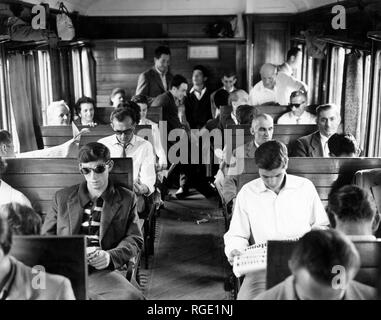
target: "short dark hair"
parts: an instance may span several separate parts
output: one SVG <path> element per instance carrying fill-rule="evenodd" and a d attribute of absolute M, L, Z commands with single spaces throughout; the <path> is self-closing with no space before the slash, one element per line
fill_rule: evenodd
<path fill-rule="evenodd" d="M 110 95 L 110 99 L 109 104 L 112 105 L 113 105 L 113 102 L 111 100 L 115 95 L 119 93 L 120 94 L 125 98 L 126 97 L 126 93 L 124 89 L 120 88 L 114 88 L 111 93 Z"/>
<path fill-rule="evenodd" d="M 335 215 L 339 220 L 343 221 L 347 221 L 354 222 L 364 220 L 371 221 L 374 217 L 376 213 L 376 207 L 373 199 L 367 191 L 355 185 L 346 185 L 337 190 L 329 195 L 327 210 L 329 213 Z"/>
<path fill-rule="evenodd" d="M 225 70 L 222 75 L 222 78 L 225 77 L 229 78 L 234 76 L 236 79 L 237 75 L 236 72 L 231 70 Z"/>
<path fill-rule="evenodd" d="M 111 158 L 109 149 L 103 144 L 98 142 L 91 142 L 85 145 L 79 150 L 78 159 L 80 163 L 87 163 L 89 162 L 103 160 L 104 162 L 108 162 Z"/>
<path fill-rule="evenodd" d="M 353 135 L 349 134 L 340 134 L 334 133 L 328 140 L 328 146 L 330 151 L 334 156 L 339 157 L 345 154 L 353 153 L 357 154 L 358 148 L 357 143 Z"/>
<path fill-rule="evenodd" d="M 110 120 L 111 124 L 114 119 L 115 119 L 120 122 L 125 121 L 126 117 L 130 117 L 132 120 L 134 124 L 138 124 L 140 121 L 140 106 L 136 103 L 130 100 L 126 101 L 121 104 L 115 109 L 114 109 L 110 115 Z"/>
<path fill-rule="evenodd" d="M 4 253 L 4 255 L 6 255 L 10 252 L 12 244 L 12 232 L 10 228 L 9 227 L 7 217 L 4 217 L 6 216 L 0 214 L 0 247 Z"/>
<path fill-rule="evenodd" d="M 246 105 L 241 105 L 237 108 L 236 113 L 236 114 L 239 124 L 243 125 L 248 124 L 249 126 L 252 122 L 256 114 L 256 109 L 254 106 Z"/>
<path fill-rule="evenodd" d="M 170 88 L 177 87 L 175 88 L 179 88 L 180 87 L 182 83 L 188 84 L 187 80 L 181 75 L 178 74 L 176 75 L 172 78 L 172 80 L 170 84 Z"/>
<path fill-rule="evenodd" d="M 201 71 L 204 77 L 208 77 L 208 70 L 202 65 L 197 65 L 193 67 L 193 71 L 197 70 Z"/>
<path fill-rule="evenodd" d="M 89 103 L 93 105 L 95 111 L 96 106 L 95 105 L 95 100 L 89 97 L 84 96 L 80 98 L 79 98 L 75 104 L 75 110 L 78 116 L 80 114 L 81 110 L 81 105 L 87 103 Z"/>
<path fill-rule="evenodd" d="M 288 49 L 287 56 L 287 60 L 288 60 L 293 56 L 295 56 L 295 58 L 300 51 L 301 53 L 301 49 L 298 47 L 292 47 L 289 51 Z"/>
<path fill-rule="evenodd" d="M 336 273 L 332 272 L 334 266 L 339 265 L 344 267 L 347 272 L 352 268 L 356 274 L 360 267 L 360 257 L 353 243 L 343 234 L 333 229 L 327 230 L 314 230 L 307 233 L 297 242 L 291 256 L 290 264 L 294 270 L 304 267 L 315 280 L 326 285 L 331 285 Z"/>
<path fill-rule="evenodd" d="M 154 57 L 157 59 L 159 59 L 160 58 L 162 54 L 170 55 L 171 53 L 169 47 L 165 46 L 160 46 L 156 48 L 154 53 Z"/>
<path fill-rule="evenodd" d="M 10 145 L 12 142 L 12 137 L 10 133 L 6 130 L 0 130 L 0 144 Z"/>
<path fill-rule="evenodd" d="M 136 103 L 137 104 L 141 103 L 142 104 L 146 104 L 149 108 L 149 105 L 147 96 L 140 94 L 138 95 L 136 95 L 131 98 L 131 101 Z"/>
<path fill-rule="evenodd" d="M 255 161 L 258 167 L 258 168 L 266 170 L 273 170 L 281 167 L 286 165 L 288 158 L 288 154 L 287 147 L 281 142 L 273 140 L 266 142 L 259 146 L 255 152 Z"/>
<path fill-rule="evenodd" d="M 320 116 L 320 113 L 328 110 L 332 108 L 333 109 L 337 112 L 340 117 L 340 112 L 338 108 L 335 104 L 322 104 L 324 105 L 319 105 L 316 109 L 316 113 L 318 120 Z"/>
<path fill-rule="evenodd" d="M 42 220 L 39 214 L 36 213 L 33 209 L 28 206 L 23 205 L 16 203 L 9 203 L 4 205 L 0 206 L 0 215 L 3 215 L 7 217 L 9 227 L 12 231 L 12 235 L 39 235 L 41 230 Z"/>
<path fill-rule="evenodd" d="M 227 106 L 228 104 L 229 94 L 226 90 L 222 89 L 220 89 L 215 93 L 214 97 L 214 101 L 217 109 L 220 109 L 221 106 Z"/>

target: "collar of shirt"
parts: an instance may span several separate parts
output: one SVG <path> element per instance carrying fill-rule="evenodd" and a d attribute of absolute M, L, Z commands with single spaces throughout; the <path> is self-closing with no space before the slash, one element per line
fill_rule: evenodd
<path fill-rule="evenodd" d="M 320 133 L 318 134 L 320 134 L 320 138 L 321 142 L 323 145 L 328 142 L 328 140 L 329 138 L 325 136 Z"/>
<path fill-rule="evenodd" d="M 124 145 L 123 143 L 119 141 L 116 134 L 115 134 L 113 138 L 114 142 L 113 140 L 113 145 L 122 145 L 120 146 Z M 126 146 L 126 149 L 129 145 L 134 146 L 136 143 L 136 135 L 134 134 L 130 141 Z"/>
<path fill-rule="evenodd" d="M 168 72 L 163 73 L 158 69 L 157 69 L 155 65 L 155 70 L 158 72 L 161 77 L 165 77 L 167 73 Z"/>
<path fill-rule="evenodd" d="M 260 82 L 260 88 L 259 86 L 260 91 L 266 91 L 266 90 L 270 92 L 275 93 L 277 89 L 277 85 L 275 84 L 273 89 L 266 88 L 264 85 L 262 79 Z"/>
<path fill-rule="evenodd" d="M 0 300 L 5 300 L 7 297 L 13 283 L 16 273 L 16 267 L 13 262 L 12 259 L 9 259 L 11 268 L 9 275 L 8 275 L 3 283 L 4 283 L 3 287 L 1 288 L 0 289 Z"/>
<path fill-rule="evenodd" d="M 234 86 L 229 90 L 228 90 L 223 86 L 222 88 L 229 93 L 230 93 L 236 90 L 236 87 Z"/>
<path fill-rule="evenodd" d="M 80 184 L 78 192 L 79 200 L 81 207 L 84 208 L 88 205 L 88 203 L 92 201 L 89 194 L 87 187 L 87 184 L 88 183 L 84 182 Z M 106 189 L 101 196 L 101 197 L 105 202 L 109 202 L 110 203 L 112 198 L 114 194 L 114 186 L 113 182 L 109 179 L 108 185 Z"/>
<path fill-rule="evenodd" d="M 373 235 L 348 235 L 349 239 L 353 241 L 377 241 L 377 238 Z"/>
<path fill-rule="evenodd" d="M 283 187 L 280 191 L 282 191 L 292 189 L 296 189 L 299 187 L 299 183 L 288 177 L 287 173 L 285 176 L 285 183 Z M 266 187 L 262 179 L 260 178 L 259 177 L 257 185 L 255 187 L 258 193 L 267 192 L 272 192 L 271 190 Z"/>
<path fill-rule="evenodd" d="M 235 116 L 233 112 L 231 112 L 231 117 L 235 123 L 237 125 L 238 125 L 238 121 L 236 115 Z"/>
<path fill-rule="evenodd" d="M 205 93 L 206 91 L 206 87 L 203 88 L 201 92 L 198 91 L 194 88 L 196 87 L 192 87 L 190 91 L 190 95 L 191 93 L 195 93 L 194 94 L 198 100 L 202 100 L 201 99 Z"/>

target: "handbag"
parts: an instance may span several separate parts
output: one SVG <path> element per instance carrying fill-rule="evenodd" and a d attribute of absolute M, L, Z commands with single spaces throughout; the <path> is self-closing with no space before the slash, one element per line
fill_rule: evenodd
<path fill-rule="evenodd" d="M 69 17 L 69 13 L 65 5 L 61 1 L 59 8 L 59 12 L 56 17 L 57 30 L 58 36 L 61 40 L 65 41 L 69 41 L 73 39 L 75 36 L 75 31 L 71 18 Z"/>

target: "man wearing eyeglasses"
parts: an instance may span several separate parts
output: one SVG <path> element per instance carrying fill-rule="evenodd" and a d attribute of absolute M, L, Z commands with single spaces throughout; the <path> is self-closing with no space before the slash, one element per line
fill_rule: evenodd
<path fill-rule="evenodd" d="M 291 93 L 289 106 L 291 110 L 283 115 L 279 118 L 277 123 L 283 125 L 302 124 L 300 125 L 316 124 L 316 116 L 304 110 L 307 106 L 307 92 L 300 90 L 299 91 L 295 91 Z"/>
<path fill-rule="evenodd" d="M 45 220 L 41 233 L 45 235 L 58 235 L 62 236 L 75 235 L 85 235 L 87 239 L 87 258 L 89 266 L 89 280 L 88 287 L 90 299 L 123 300 L 132 300 L 143 299 L 142 295 L 118 270 L 141 250 L 143 243 L 143 238 L 139 227 L 135 195 L 130 191 L 122 187 L 114 185 L 109 178 L 113 165 L 108 148 L 102 144 L 94 142 L 83 146 L 79 152 L 79 168 L 85 179 L 81 184 L 68 187 L 57 192 L 53 199 L 52 207 Z"/>
<path fill-rule="evenodd" d="M 142 196 L 148 196 L 154 192 L 154 185 L 156 181 L 155 164 L 155 155 L 151 143 L 140 137 L 134 135 L 135 126 L 140 122 L 140 107 L 135 103 L 131 101 L 127 101 L 121 107 L 114 109 L 110 116 L 111 126 L 116 134 L 101 139 L 98 141 L 108 147 L 112 157 L 121 158 L 129 157 L 133 159 L 133 169 L 134 191 L 138 197 L 138 213 L 144 212 L 144 200 Z"/>

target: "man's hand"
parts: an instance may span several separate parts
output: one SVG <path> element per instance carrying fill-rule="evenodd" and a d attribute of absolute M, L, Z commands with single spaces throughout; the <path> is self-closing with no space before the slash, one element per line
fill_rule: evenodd
<path fill-rule="evenodd" d="M 100 270 L 104 269 L 108 267 L 110 263 L 110 255 L 107 251 L 101 250 L 97 250 L 89 255 L 88 256 L 88 262 L 90 265 L 98 270 Z"/>
<path fill-rule="evenodd" d="M 237 249 L 233 249 L 235 250 L 232 250 L 229 256 L 228 260 L 231 265 L 233 265 L 235 255 L 236 256 L 238 256 L 242 254 L 242 252 Z"/>
<path fill-rule="evenodd" d="M 139 181 L 135 181 L 134 184 L 134 192 L 138 195 L 143 195 L 148 193 L 149 191 L 148 187 L 144 184 L 140 183 Z"/>

